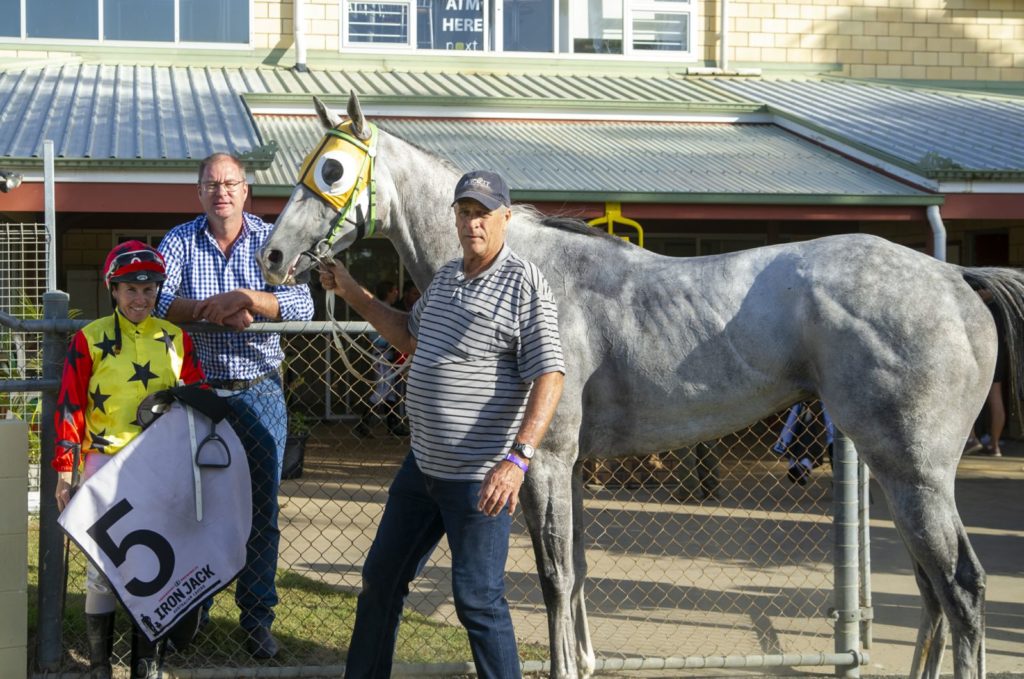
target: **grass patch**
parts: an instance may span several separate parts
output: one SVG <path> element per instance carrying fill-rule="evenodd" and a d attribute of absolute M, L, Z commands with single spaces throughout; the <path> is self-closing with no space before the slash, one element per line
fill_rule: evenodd
<path fill-rule="evenodd" d="M 211 613 L 211 623 L 202 630 L 191 649 L 168 658 L 168 664 L 179 668 L 212 667 L 248 667 L 256 665 L 309 666 L 338 665 L 344 663 L 355 614 L 356 594 L 285 568 L 279 568 L 277 580 L 279 601 L 273 630 L 281 645 L 280 657 L 271 661 L 254 661 L 245 650 L 245 636 L 238 625 L 238 610 L 234 603 L 234 584 L 217 595 Z M 472 661 L 467 636 L 461 626 L 447 624 L 407 610 L 400 629 L 395 658 L 396 663 L 447 663 Z M 72 546 L 69 566 L 68 591 L 63 625 L 66 669 L 85 664 L 87 656 L 84 619 L 85 557 Z M 29 521 L 28 596 L 29 653 L 34 653 L 38 615 L 37 604 L 38 567 L 38 517 Z M 118 611 L 114 655 L 127 665 L 130 650 L 130 625 L 126 613 Z M 534 644 L 522 644 L 519 651 L 524 660 L 547 658 L 547 648 Z"/>

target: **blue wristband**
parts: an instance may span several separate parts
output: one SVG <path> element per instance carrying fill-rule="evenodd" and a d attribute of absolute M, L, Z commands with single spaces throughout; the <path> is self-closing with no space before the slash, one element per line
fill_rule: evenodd
<path fill-rule="evenodd" d="M 514 464 L 522 470 L 524 474 L 528 472 L 529 464 L 521 459 L 515 453 L 509 452 L 504 459 Z"/>

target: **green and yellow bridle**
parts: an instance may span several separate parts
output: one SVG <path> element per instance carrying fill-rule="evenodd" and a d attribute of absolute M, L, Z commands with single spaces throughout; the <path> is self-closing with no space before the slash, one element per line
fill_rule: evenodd
<path fill-rule="evenodd" d="M 300 169 L 299 182 L 326 204 L 338 212 L 330 221 L 326 234 L 314 247 L 312 254 L 319 259 L 328 256 L 341 234 L 345 223 L 353 224 L 356 230 L 356 242 L 373 234 L 376 227 L 376 188 L 373 173 L 379 135 L 375 124 L 365 123 L 370 132 L 368 140 L 361 139 L 352 132 L 352 121 L 346 121 L 327 131 L 319 146 L 306 157 Z M 361 197 L 368 193 L 365 203 L 368 207 L 364 214 Z"/>

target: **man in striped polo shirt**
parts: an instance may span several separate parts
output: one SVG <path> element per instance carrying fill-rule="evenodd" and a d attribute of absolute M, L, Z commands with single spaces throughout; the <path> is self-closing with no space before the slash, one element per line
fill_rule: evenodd
<path fill-rule="evenodd" d="M 514 254 L 504 242 L 512 213 L 508 187 L 499 174 L 478 170 L 462 176 L 456 187 L 453 208 L 463 256 L 444 265 L 409 314 L 378 301 L 338 263 L 321 272 L 321 283 L 343 299 L 398 349 L 413 355 L 407 382 L 406 404 L 412 431 L 410 454 L 393 481 L 378 531 L 363 568 L 363 581 L 346 667 L 346 677 L 389 677 L 398 626 L 408 586 L 442 536 L 447 535 L 452 557 L 453 592 L 459 620 L 466 626 L 477 672 L 482 677 L 517 677 L 521 674 L 516 642 L 503 585 L 512 515 L 530 462 L 550 423 L 562 391 L 564 368 L 555 304 L 540 269 Z"/>

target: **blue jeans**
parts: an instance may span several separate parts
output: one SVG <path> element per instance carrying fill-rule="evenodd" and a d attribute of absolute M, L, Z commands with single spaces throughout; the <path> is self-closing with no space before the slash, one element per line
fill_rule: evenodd
<path fill-rule="evenodd" d="M 512 519 L 505 510 L 495 517 L 488 517 L 477 509 L 480 482 L 448 481 L 423 475 L 410 452 L 392 483 L 382 519 L 362 571 L 363 587 L 358 599 L 355 624 L 347 658 L 345 676 L 349 678 L 385 678 L 390 676 L 400 617 L 409 586 L 442 536 L 447 535 L 452 557 L 452 581 L 455 607 L 460 621 L 467 631 L 477 673 L 482 679 L 521 677 L 517 645 L 505 593 L 504 575 Z"/>
<path fill-rule="evenodd" d="M 235 600 L 240 610 L 240 624 L 243 629 L 250 630 L 256 627 L 270 627 L 274 619 L 273 608 L 278 601 L 275 583 L 280 534 L 278 523 L 278 494 L 287 430 L 287 414 L 282 386 L 278 378 L 269 378 L 244 391 L 227 397 L 231 410 L 228 419 L 241 441 L 246 452 L 250 471 L 253 507 L 252 528 L 246 547 L 246 562 L 237 580 Z"/>

